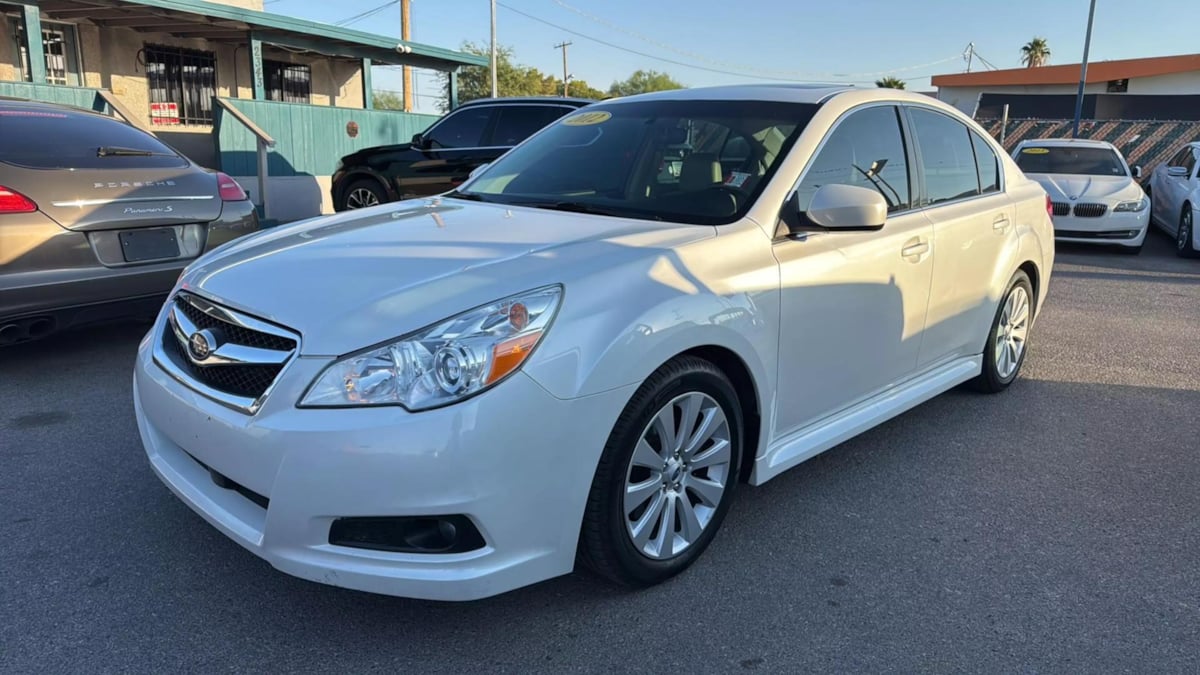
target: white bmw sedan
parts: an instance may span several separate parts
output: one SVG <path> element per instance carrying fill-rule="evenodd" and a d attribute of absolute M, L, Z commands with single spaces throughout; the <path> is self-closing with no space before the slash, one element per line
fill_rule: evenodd
<path fill-rule="evenodd" d="M 1184 146 L 1166 162 L 1156 167 L 1151 175 L 1147 192 L 1152 202 L 1151 219 L 1175 239 L 1177 256 L 1185 257 L 1200 257 L 1200 235 L 1197 235 L 1195 224 L 1200 217 L 1200 148 L 1200 142 L 1193 142 Z"/>
<path fill-rule="evenodd" d="M 609 101 L 574 112 L 529 139 L 454 191 L 435 199 L 388 204 L 276 228 L 216 249 L 187 268 L 139 351 L 134 377 L 136 417 L 151 467 L 175 494 L 220 531 L 284 572 L 318 582 L 379 593 L 449 600 L 479 599 L 572 571 L 577 560 L 606 577 L 638 587 L 659 582 L 689 567 L 714 539 L 740 482 L 756 485 L 962 382 L 996 393 L 1018 378 L 1034 320 L 1046 296 L 1055 246 L 1045 193 L 970 119 L 931 98 L 892 90 L 746 86 L 675 91 Z"/>
<path fill-rule="evenodd" d="M 1039 139 L 1023 141 L 1014 150 L 1013 157 L 1024 173 L 1042 185 L 1052 202 L 1055 237 L 1062 241 L 1098 244 L 1116 244 L 1122 253 L 1136 254 L 1141 251 L 1150 221 L 1150 201 L 1136 180 L 1142 176 L 1140 167 L 1129 167 L 1121 153 L 1111 144 L 1103 141 L 1076 139 Z"/>

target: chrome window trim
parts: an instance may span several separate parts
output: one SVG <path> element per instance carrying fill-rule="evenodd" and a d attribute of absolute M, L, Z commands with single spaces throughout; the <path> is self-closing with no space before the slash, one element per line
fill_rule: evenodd
<path fill-rule="evenodd" d="M 185 387 L 228 408 L 250 415 L 256 414 L 284 376 L 289 366 L 300 352 L 301 339 L 299 334 L 216 304 L 191 292 L 172 295 L 167 301 L 169 308 L 161 326 L 156 327 L 152 350 L 153 361 L 167 374 Z M 223 352 L 219 349 L 200 362 L 193 360 L 187 348 L 187 341 L 191 334 L 186 327 L 196 328 L 183 313 L 177 311 L 176 302 L 179 298 L 215 318 L 251 330 L 294 341 L 296 347 L 288 352 L 255 348 L 235 344 L 236 350 Z M 163 345 L 168 336 L 178 341 L 186 358 L 200 365 L 281 365 L 280 371 L 259 397 L 251 398 L 222 392 L 196 380 L 175 362 L 175 358 L 166 352 Z M 267 357 L 263 352 L 269 353 L 271 361 L 255 360 Z M 179 317 L 185 320 L 177 324 Z"/>

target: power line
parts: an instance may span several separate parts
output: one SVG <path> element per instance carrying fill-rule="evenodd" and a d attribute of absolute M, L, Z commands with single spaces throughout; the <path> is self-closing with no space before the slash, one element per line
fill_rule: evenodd
<path fill-rule="evenodd" d="M 755 77 L 767 80 L 786 82 L 805 81 L 804 77 L 783 77 L 763 75 L 755 73 L 740 72 L 688 63 L 651 54 L 622 46 L 570 29 L 517 9 L 501 2 L 496 3 L 507 10 L 543 24 L 608 47 L 654 60 L 697 70 L 741 77 Z M 960 58 L 960 54 L 934 62 L 876 73 L 855 74 L 855 76 L 869 76 L 886 75 L 907 70 L 917 69 Z M 873 83 L 873 80 L 859 79 L 847 79 L 843 76 L 833 74 L 833 77 L 844 83 Z M 911 79 L 918 79 L 927 75 L 918 75 Z"/>
<path fill-rule="evenodd" d="M 379 13 L 393 5 L 397 4 L 400 0 L 389 0 L 383 4 L 350 17 L 338 21 L 333 25 L 341 26 L 345 26 L 362 20 Z"/>
<path fill-rule="evenodd" d="M 681 50 L 640 33 L 615 24 L 605 19 L 575 7 L 562 0 L 552 0 L 559 6 L 589 20 L 638 39 L 657 47 L 710 65 L 744 71 L 748 74 L 763 74 L 800 79 L 815 76 L 830 76 L 836 78 L 873 77 L 920 69 L 956 60 L 963 55 L 959 54 L 927 63 L 879 72 L 857 73 L 819 73 L 808 71 L 798 71 L 763 69 L 747 65 L 713 60 L 702 54 Z"/>

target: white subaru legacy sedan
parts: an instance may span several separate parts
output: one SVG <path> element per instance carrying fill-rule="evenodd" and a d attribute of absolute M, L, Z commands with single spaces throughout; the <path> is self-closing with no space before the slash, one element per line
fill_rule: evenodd
<path fill-rule="evenodd" d="M 1117 251 L 1136 255 L 1141 251 L 1150 222 L 1150 201 L 1137 181 L 1142 176 L 1140 167 L 1130 167 L 1117 148 L 1108 142 L 1082 139 L 1040 139 L 1023 141 L 1014 150 L 1013 156 L 1024 173 L 1041 184 L 1051 199 L 1056 239 L 1069 242 L 1118 245 Z"/>
<path fill-rule="evenodd" d="M 420 598 L 467 601 L 571 572 L 577 561 L 613 580 L 640 587 L 662 581 L 694 563 L 716 535 L 740 483 L 756 485 L 960 383 L 999 393 L 1017 378 L 1048 285 L 1054 248 L 1047 196 L 973 121 L 931 98 L 905 92 L 785 86 L 739 86 L 660 93 L 603 102 L 565 116 L 442 197 L 382 205 L 275 228 L 216 249 L 187 268 L 139 350 L 134 381 L 137 421 L 152 468 L 177 496 L 227 536 L 286 573 L 335 586 Z"/>

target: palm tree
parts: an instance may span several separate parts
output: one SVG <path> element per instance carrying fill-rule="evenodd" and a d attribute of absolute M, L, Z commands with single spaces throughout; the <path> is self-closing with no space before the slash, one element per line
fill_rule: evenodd
<path fill-rule="evenodd" d="M 902 80 L 893 76 L 888 76 L 875 81 L 876 86 L 881 88 L 904 89 L 906 88 L 905 82 Z"/>
<path fill-rule="evenodd" d="M 1021 48 L 1021 61 L 1028 68 L 1040 67 L 1046 65 L 1051 55 L 1051 51 L 1045 38 L 1035 36 L 1032 40 Z"/>

